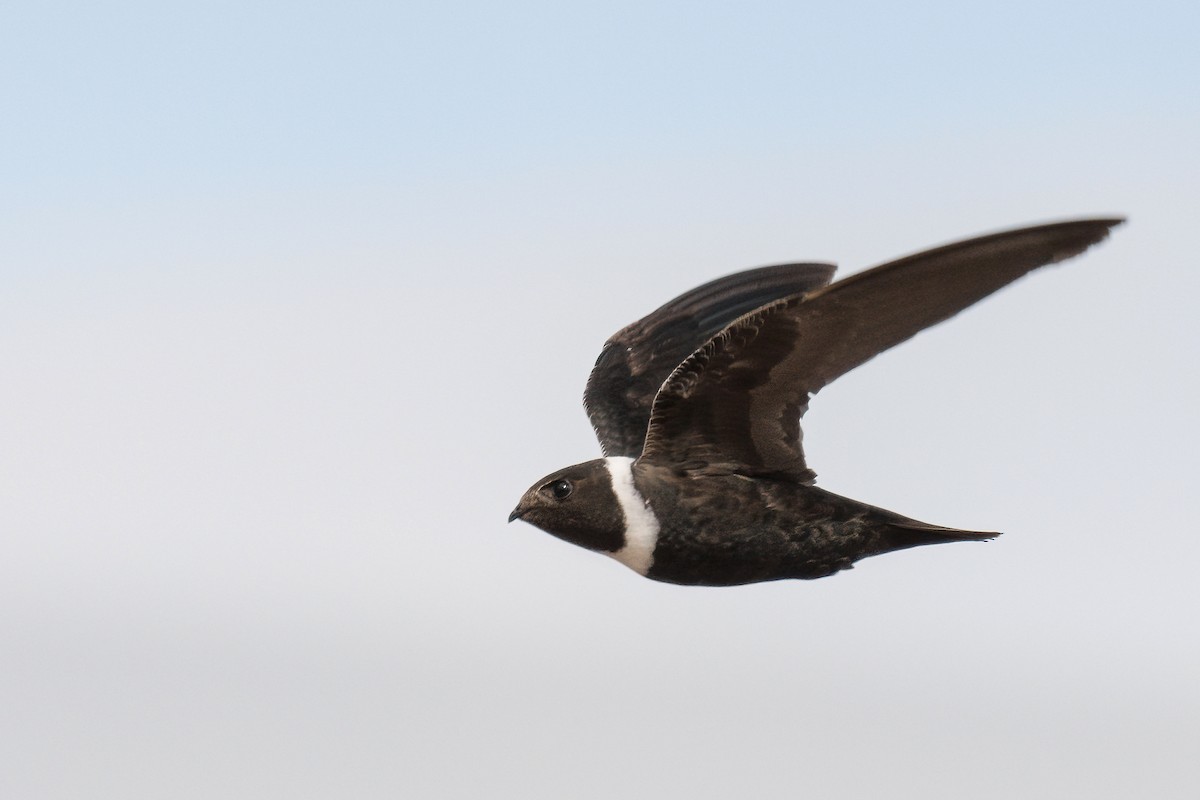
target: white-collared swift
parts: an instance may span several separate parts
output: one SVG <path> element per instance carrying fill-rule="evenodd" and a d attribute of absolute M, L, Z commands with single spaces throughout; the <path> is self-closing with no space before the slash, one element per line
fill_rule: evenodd
<path fill-rule="evenodd" d="M 835 269 L 831 264 L 783 264 L 740 272 L 693 289 L 618 332 L 605 345 L 589 378 L 583 401 L 606 457 L 563 468 L 538 481 L 525 493 L 508 520 L 522 519 L 561 539 L 611 556 L 647 578 L 679 584 L 725 586 L 790 578 L 813 579 L 831 575 L 866 557 L 926 544 L 989 539 L 999 535 L 928 524 L 817 488 L 802 451 L 800 421 L 812 396 L 836 378 L 930 326 L 939 323 L 1035 269 L 1078 255 L 1104 239 L 1121 218 L 1102 218 L 1053 223 L 982 236 L 908 256 L 830 283 Z"/>

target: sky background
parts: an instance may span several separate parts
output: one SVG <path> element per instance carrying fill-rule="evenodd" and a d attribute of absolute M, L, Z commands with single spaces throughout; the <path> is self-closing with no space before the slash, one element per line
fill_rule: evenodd
<path fill-rule="evenodd" d="M 1195 3 L 642 3 L 8 3 L 0 12 L 0 475 L 0 795 L 11 798 L 646 797 L 1194 798 L 1200 790 L 1200 543 L 1196 524 L 1200 205 L 1200 10 Z M 839 380 L 816 398 L 805 422 L 807 453 L 825 488 L 937 524 L 1007 532 L 995 542 L 917 549 L 869 560 L 830 579 L 715 590 L 662 585 L 505 517 L 529 484 L 548 471 L 599 455 L 579 398 L 604 338 L 686 288 L 737 269 L 786 260 L 834 260 L 845 274 L 946 241 L 1021 224 L 1112 213 L 1131 221 L 1084 258 L 1041 272 Z"/>

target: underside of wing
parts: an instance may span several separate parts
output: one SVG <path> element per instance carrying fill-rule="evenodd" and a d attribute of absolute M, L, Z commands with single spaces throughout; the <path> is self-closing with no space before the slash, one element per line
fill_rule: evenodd
<path fill-rule="evenodd" d="M 656 397 L 642 459 L 663 461 L 688 470 L 766 475 L 779 474 L 806 481 L 814 479 L 804 460 L 799 422 L 811 396 L 839 376 L 928 327 L 946 319 L 1034 269 L 1077 255 L 1103 239 L 1121 219 L 1100 219 L 1044 225 L 985 236 L 913 255 L 854 275 L 814 292 L 782 299 L 735 321 L 677 368 Z"/>
<path fill-rule="evenodd" d="M 606 456 L 636 457 L 641 454 L 654 398 L 666 378 L 680 363 L 738 317 L 781 298 L 815 290 L 828 284 L 836 268 L 829 264 L 808 263 L 775 265 L 753 269 L 723 277 L 686 292 L 611 337 L 598 357 L 584 393 L 585 407 Z"/>

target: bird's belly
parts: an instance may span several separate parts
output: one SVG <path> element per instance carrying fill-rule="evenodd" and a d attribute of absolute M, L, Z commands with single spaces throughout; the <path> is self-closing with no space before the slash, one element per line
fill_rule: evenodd
<path fill-rule="evenodd" d="M 691 585 L 734 585 L 791 578 L 812 579 L 829 576 L 852 565 L 855 542 L 861 538 L 856 525 L 828 520 L 803 522 L 787 519 L 740 526 L 671 527 L 663 529 L 655 550 L 653 563 L 647 576 L 656 580 Z"/>

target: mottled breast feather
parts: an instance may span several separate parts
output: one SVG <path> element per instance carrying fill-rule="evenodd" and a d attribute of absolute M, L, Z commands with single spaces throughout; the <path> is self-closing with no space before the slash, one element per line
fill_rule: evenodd
<path fill-rule="evenodd" d="M 664 381 L 680 363 L 738 317 L 780 298 L 817 289 L 828 284 L 835 270 L 834 265 L 818 263 L 796 263 L 755 268 L 720 278 L 684 293 L 611 337 L 598 357 L 585 390 L 584 405 L 606 456 L 638 457 L 641 453 L 654 399 Z"/>
<path fill-rule="evenodd" d="M 1053 224 L 988 235 L 923 252 L 861 272 L 827 287 L 777 300 L 733 322 L 673 370 L 654 400 L 642 459 L 684 471 L 788 476 L 808 482 L 814 478 L 803 457 L 799 421 L 811 396 L 836 378 L 930 326 L 943 321 L 1036 268 L 1072 257 L 1103 240 L 1120 219 L 1102 219 Z"/>

